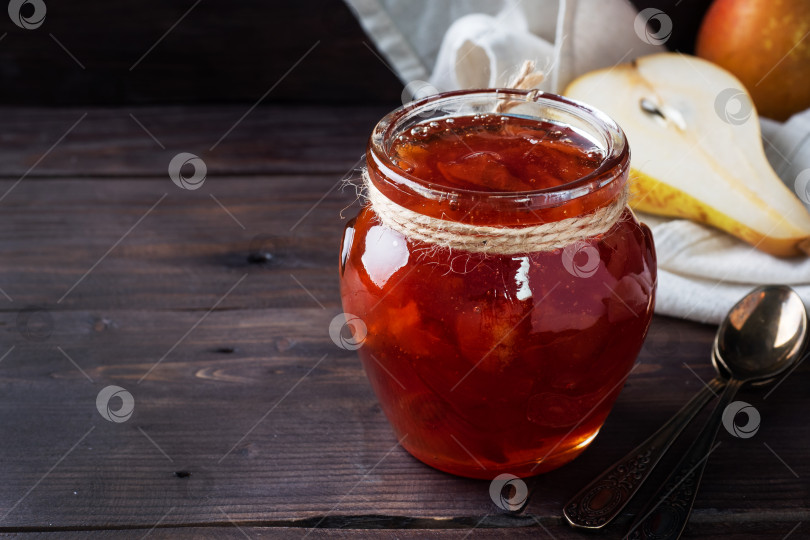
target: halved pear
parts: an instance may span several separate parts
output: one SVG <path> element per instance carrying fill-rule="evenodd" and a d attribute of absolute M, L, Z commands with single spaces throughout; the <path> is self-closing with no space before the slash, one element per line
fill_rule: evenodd
<path fill-rule="evenodd" d="M 626 133 L 631 149 L 631 206 L 643 212 L 690 219 L 717 227 L 768 253 L 780 256 L 810 254 L 810 214 L 774 172 L 764 154 L 757 115 L 741 82 L 725 70 L 705 60 L 677 53 L 662 53 L 639 58 L 632 62 L 588 73 L 574 80 L 565 91 L 565 95 L 592 105 L 614 118 Z"/>

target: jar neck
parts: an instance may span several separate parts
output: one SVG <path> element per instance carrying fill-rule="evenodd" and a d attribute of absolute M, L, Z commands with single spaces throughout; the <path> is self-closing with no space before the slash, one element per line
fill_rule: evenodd
<path fill-rule="evenodd" d="M 624 194 L 629 168 L 629 151 L 624 134 L 616 124 L 602 113 L 577 102 L 555 95 L 516 90 L 478 90 L 440 94 L 394 111 L 381 120 L 373 132 L 366 154 L 368 178 L 380 193 L 399 206 L 433 218 L 480 226 L 523 227 L 581 216 L 611 204 Z M 585 176 L 552 188 L 531 191 L 501 192 L 462 190 L 430 184 L 399 169 L 391 158 L 390 151 L 395 138 L 417 123 L 427 121 L 426 114 L 453 116 L 452 111 L 470 111 L 470 101 L 489 110 L 498 104 L 525 107 L 520 112 L 523 117 L 535 107 L 537 120 L 546 120 L 543 115 L 547 114 L 559 123 L 568 123 L 589 131 L 603 148 L 605 157 L 597 168 Z"/>
<path fill-rule="evenodd" d="M 375 161 L 372 156 L 367 156 L 367 170 L 369 179 L 382 194 L 398 205 L 429 217 L 479 226 L 521 227 L 551 222 L 584 215 L 609 205 L 621 197 L 625 188 L 629 170 L 626 163 L 601 187 L 590 189 L 574 198 L 560 197 L 560 190 L 551 190 L 547 193 L 529 192 L 500 193 L 425 189 L 420 186 L 401 181 L 397 172 Z"/>

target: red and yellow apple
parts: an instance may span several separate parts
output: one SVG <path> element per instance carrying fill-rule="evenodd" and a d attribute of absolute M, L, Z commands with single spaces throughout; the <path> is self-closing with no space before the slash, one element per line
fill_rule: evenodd
<path fill-rule="evenodd" d="M 760 115 L 779 120 L 785 120 L 794 113 L 810 108 L 810 0 L 715 0 L 708 10 L 700 28 L 696 49 L 697 55 L 726 69 L 740 79 L 752 97 Z"/>

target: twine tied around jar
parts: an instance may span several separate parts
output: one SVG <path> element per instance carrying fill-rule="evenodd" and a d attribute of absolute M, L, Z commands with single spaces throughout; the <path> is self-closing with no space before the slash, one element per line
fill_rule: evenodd
<path fill-rule="evenodd" d="M 629 190 L 627 184 L 613 202 L 587 214 L 556 221 L 521 227 L 505 227 L 474 225 L 446 219 L 440 219 L 413 211 L 396 203 L 379 191 L 364 168 L 362 173 L 363 189 L 367 200 L 380 222 L 388 228 L 400 233 L 407 239 L 421 242 L 435 247 L 488 255 L 509 255 L 553 251 L 607 232 L 620 219 L 629 199 Z M 512 81 L 509 87 L 520 89 L 535 88 L 542 80 L 543 74 L 534 70 L 534 62 L 526 61 Z M 502 112 L 504 108 L 496 107 L 495 112 Z"/>
<path fill-rule="evenodd" d="M 363 171 L 363 180 L 368 202 L 382 224 L 409 239 L 453 250 L 490 255 L 511 255 L 542 251 L 552 251 L 606 232 L 620 219 L 628 199 L 628 191 L 626 187 L 616 199 L 608 205 L 588 214 L 551 222 L 523 227 L 504 227 L 475 225 L 431 217 L 403 207 L 392 201 L 378 190 L 371 180 L 367 171 Z"/>

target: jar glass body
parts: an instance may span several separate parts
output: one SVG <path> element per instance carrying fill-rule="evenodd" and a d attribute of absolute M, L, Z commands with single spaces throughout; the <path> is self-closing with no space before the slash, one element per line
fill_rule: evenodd
<path fill-rule="evenodd" d="M 358 318 L 366 326 L 366 337 L 357 351 L 376 395 L 402 446 L 418 459 L 438 469 L 463 476 L 490 479 L 504 472 L 526 477 L 553 469 L 575 458 L 594 439 L 617 398 L 639 352 L 652 317 L 656 277 L 655 254 L 651 235 L 628 208 L 607 232 L 552 251 L 532 251 L 503 255 L 455 251 L 412 240 L 381 223 L 372 207 L 367 206 L 345 227 L 340 254 L 341 295 L 345 312 Z M 552 95 L 503 90 L 460 92 L 435 97 L 391 113 L 374 129 L 367 155 L 368 175 L 376 187 L 393 201 L 416 212 L 474 225 L 520 227 L 580 216 L 612 203 L 625 189 L 630 154 L 622 131 L 609 119 L 579 103 Z M 517 114 L 583 130 L 605 150 L 604 164 L 591 175 L 557 188 L 530 192 L 496 193 L 448 190 L 422 182 L 398 169 L 388 154 L 392 140 L 418 123 L 492 108 L 509 109 L 497 114 Z"/>

